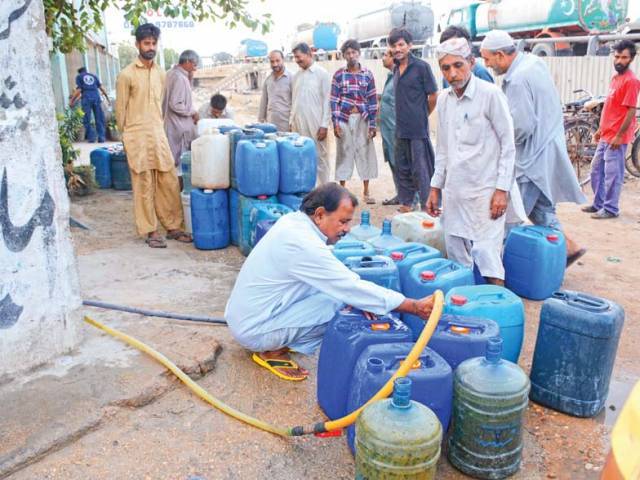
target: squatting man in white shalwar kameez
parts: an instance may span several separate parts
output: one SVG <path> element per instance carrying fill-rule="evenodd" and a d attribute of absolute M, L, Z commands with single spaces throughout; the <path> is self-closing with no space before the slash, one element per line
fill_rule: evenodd
<path fill-rule="evenodd" d="M 402 294 L 361 279 L 334 256 L 330 247 L 349 232 L 358 201 L 348 190 L 334 183 L 329 183 L 315 189 L 305 197 L 299 211 L 282 216 L 256 246 L 243 264 L 227 304 L 225 314 L 232 335 L 244 347 L 253 352 L 253 360 L 284 380 L 304 380 L 309 373 L 290 358 L 289 352 L 311 355 L 320 345 L 328 322 L 347 304 L 375 315 L 383 315 L 392 311 L 413 313 L 427 320 L 433 306 L 432 298 L 414 299 L 405 298 Z"/>
<path fill-rule="evenodd" d="M 465 38 L 452 38 L 438 46 L 437 52 L 440 69 L 450 86 L 437 99 L 438 122 L 435 172 L 431 182 L 431 190 L 427 205 L 427 212 L 434 216 L 440 215 L 439 206 L 442 192 L 443 220 L 448 258 L 470 267 L 474 264 L 489 283 L 504 284 L 504 269 L 501 258 L 507 208 L 510 201 L 514 201 L 514 209 L 524 220 L 524 213 L 514 180 L 515 164 L 515 151 L 513 125 L 505 96 L 495 85 L 478 79 L 472 74 L 471 47 Z"/>

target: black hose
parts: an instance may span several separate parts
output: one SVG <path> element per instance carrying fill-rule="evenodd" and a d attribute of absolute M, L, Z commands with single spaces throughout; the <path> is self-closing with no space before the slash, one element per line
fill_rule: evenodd
<path fill-rule="evenodd" d="M 187 315 L 161 311 L 152 310 L 148 310 L 136 307 L 132 307 L 92 300 L 83 300 L 83 305 L 88 306 L 125 312 L 149 316 L 186 321 L 199 322 L 220 325 L 228 325 L 224 318 L 192 315 Z"/>

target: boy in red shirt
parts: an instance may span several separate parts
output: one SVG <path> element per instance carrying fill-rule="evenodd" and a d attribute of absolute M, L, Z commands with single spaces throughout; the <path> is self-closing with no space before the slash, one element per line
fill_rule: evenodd
<path fill-rule="evenodd" d="M 635 44 L 629 40 L 622 40 L 614 46 L 614 67 L 617 73 L 612 79 L 609 91 L 601 117 L 600 127 L 594 137 L 598 144 L 592 163 L 591 184 L 594 194 L 593 204 L 581 210 L 592 213 L 591 217 L 597 219 L 605 219 L 614 218 L 619 215 L 619 200 L 624 178 L 624 164 L 625 154 L 629 143 L 633 141 L 636 124 L 635 114 L 640 90 L 640 81 L 629 68 L 636 54 Z"/>

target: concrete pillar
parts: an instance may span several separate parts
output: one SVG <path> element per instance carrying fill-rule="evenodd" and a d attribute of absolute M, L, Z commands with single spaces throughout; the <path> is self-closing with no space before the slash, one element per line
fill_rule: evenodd
<path fill-rule="evenodd" d="M 0 1 L 0 96 L 7 100 L 0 103 L 0 379 L 43 363 L 64 352 L 68 352 L 76 344 L 81 302 L 76 262 L 69 231 L 69 202 L 62 171 L 51 81 L 42 81 L 51 77 L 48 41 L 44 28 L 43 5 L 41 1 Z"/>

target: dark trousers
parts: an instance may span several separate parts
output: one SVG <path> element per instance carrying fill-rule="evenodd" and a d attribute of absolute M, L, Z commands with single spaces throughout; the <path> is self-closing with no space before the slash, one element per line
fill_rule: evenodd
<path fill-rule="evenodd" d="M 81 104 L 84 115 L 83 118 L 83 125 L 85 129 L 86 139 L 91 142 L 96 141 L 96 133 L 91 122 L 91 118 L 92 112 L 94 117 L 98 140 L 101 142 L 105 142 L 105 121 L 103 112 L 101 106 L 100 98 L 87 97 L 83 96 L 81 100 Z"/>
<path fill-rule="evenodd" d="M 421 139 L 405 139 L 397 138 L 395 148 L 395 158 L 398 181 L 398 198 L 401 204 L 407 206 L 411 206 L 417 191 L 420 201 L 421 207 L 425 208 L 430 190 L 430 181 L 434 171 L 434 152 L 429 138 Z"/>

